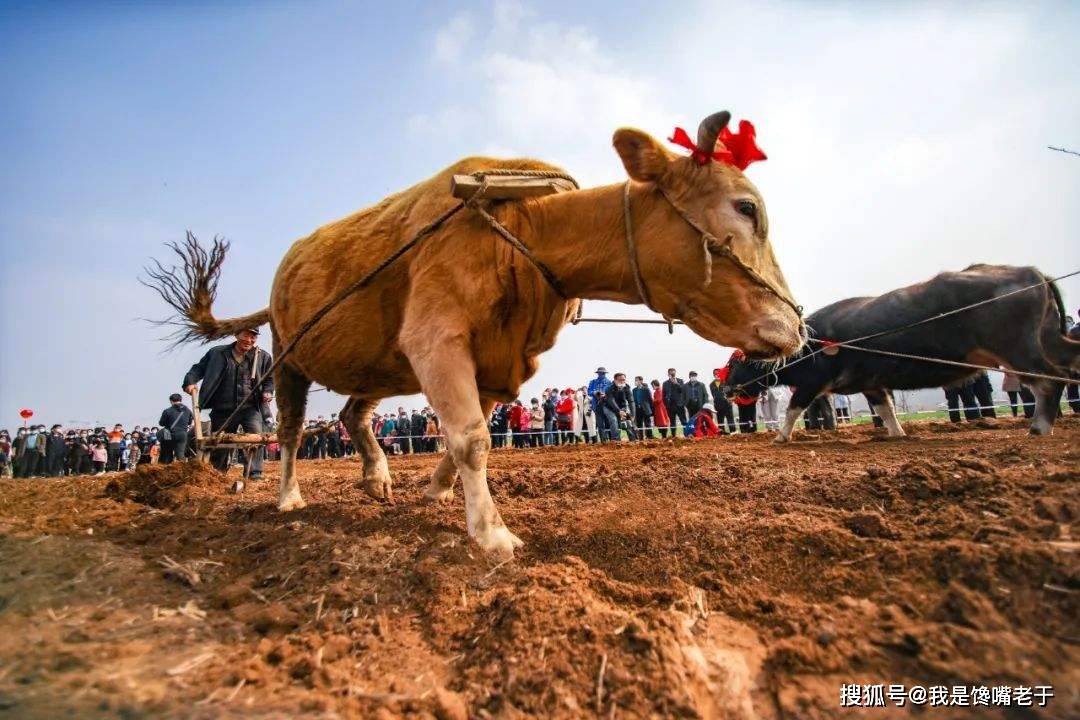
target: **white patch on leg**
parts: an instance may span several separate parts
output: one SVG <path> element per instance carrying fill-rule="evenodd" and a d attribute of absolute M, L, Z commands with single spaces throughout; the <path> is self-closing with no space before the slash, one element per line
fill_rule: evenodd
<path fill-rule="evenodd" d="M 302 498 L 298 484 L 294 477 L 295 467 L 295 448 L 282 447 L 282 472 L 280 484 L 278 510 L 282 512 L 305 508 L 306 504 Z"/>
<path fill-rule="evenodd" d="M 874 410 L 882 420 L 890 437 L 897 437 L 906 435 L 897 418 L 891 402 L 886 397 L 886 401 L 880 405 L 874 405 Z"/>
<path fill-rule="evenodd" d="M 804 408 L 793 408 L 789 406 L 786 412 L 783 426 L 773 442 L 776 443 L 784 443 L 789 441 L 795 425 L 798 420 L 804 411 Z"/>

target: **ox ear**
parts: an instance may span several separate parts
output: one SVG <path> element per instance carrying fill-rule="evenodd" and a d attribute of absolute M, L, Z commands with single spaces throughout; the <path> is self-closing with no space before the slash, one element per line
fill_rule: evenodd
<path fill-rule="evenodd" d="M 640 182 L 656 182 L 664 175 L 674 157 L 652 136 L 639 130 L 630 128 L 621 128 L 614 133 L 613 144 L 623 163 L 630 178 Z"/>

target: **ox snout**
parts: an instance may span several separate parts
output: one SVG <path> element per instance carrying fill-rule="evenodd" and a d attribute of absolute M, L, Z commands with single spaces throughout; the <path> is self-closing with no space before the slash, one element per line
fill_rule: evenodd
<path fill-rule="evenodd" d="M 753 344 L 743 349 L 747 355 L 756 359 L 772 360 L 790 356 L 796 354 L 802 347 L 805 342 L 805 328 L 800 320 L 791 312 L 791 318 L 768 318 L 758 321 L 752 326 L 753 338 Z"/>

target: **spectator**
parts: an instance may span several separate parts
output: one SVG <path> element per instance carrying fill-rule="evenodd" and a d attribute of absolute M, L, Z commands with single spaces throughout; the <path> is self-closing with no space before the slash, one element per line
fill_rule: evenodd
<path fill-rule="evenodd" d="M 178 393 L 174 393 L 169 396 L 170 404 L 162 412 L 159 419 L 161 429 L 158 434 L 161 442 L 161 448 L 158 461 L 163 464 L 168 464 L 176 460 L 185 461 L 189 435 L 194 419 L 192 411 L 183 404 L 182 396 Z"/>
<path fill-rule="evenodd" d="M 851 424 L 850 405 L 850 399 L 845 395 L 838 394 L 833 396 L 837 424 Z"/>
<path fill-rule="evenodd" d="M 72 441 L 68 447 L 67 472 L 71 475 L 78 475 L 87 474 L 92 471 L 92 465 L 90 453 L 90 446 L 85 431 L 83 431 L 73 437 Z"/>
<path fill-rule="evenodd" d="M 493 407 L 489 422 L 489 431 L 491 435 L 492 443 L 492 448 L 501 448 L 505 446 L 509 417 L 507 404 L 498 403 Z"/>
<path fill-rule="evenodd" d="M 45 440 L 46 445 L 44 462 L 45 462 L 44 474 L 49 477 L 59 477 L 65 475 L 65 460 L 67 453 L 66 441 L 59 424 L 54 424 Z"/>
<path fill-rule="evenodd" d="M 521 448 L 525 447 L 529 423 L 531 418 L 529 412 L 524 408 L 521 399 L 516 399 L 513 404 L 510 411 L 510 425 L 512 436 L 512 443 L 514 448 Z"/>
<path fill-rule="evenodd" d="M 11 460 L 12 450 L 12 442 L 8 429 L 0 430 L 0 477 L 9 478 L 12 476 Z"/>
<path fill-rule="evenodd" d="M 410 417 L 403 407 L 399 407 L 398 412 L 396 431 L 398 438 L 398 442 L 401 452 L 405 454 L 413 452 L 413 430 Z M 325 437 L 324 440 L 322 459 L 326 457 L 325 446 Z M 424 429 L 420 429 L 421 435 Z"/>
<path fill-rule="evenodd" d="M 694 426 L 693 437 L 698 438 L 706 437 L 710 438 L 722 435 L 722 431 L 713 418 L 713 406 L 709 403 L 705 403 L 702 407 L 695 415 L 693 420 Z"/>
<path fill-rule="evenodd" d="M 726 383 L 728 368 L 714 368 L 713 373 L 714 378 L 709 387 L 713 405 L 717 416 L 718 425 L 728 433 L 733 434 L 736 430 L 736 426 L 732 404 L 727 398 L 728 390 Z"/>
<path fill-rule="evenodd" d="M 977 400 L 979 413 L 983 417 L 988 417 L 992 418 L 996 416 L 992 394 L 992 387 L 987 370 L 980 370 L 973 380 L 972 385 L 972 390 Z"/>
<path fill-rule="evenodd" d="M 39 430 L 39 426 L 31 426 L 25 435 L 20 458 L 18 477 L 23 478 L 35 477 L 42 471 L 43 467 L 46 448 L 46 441 L 45 434 Z"/>
<path fill-rule="evenodd" d="M 775 387 L 770 386 L 765 388 L 759 395 L 759 399 L 760 413 L 765 429 L 778 430 L 780 425 L 779 410 L 779 400 L 778 396 L 779 390 Z"/>
<path fill-rule="evenodd" d="M 738 421 L 740 433 L 750 433 L 757 432 L 756 410 L 757 400 L 757 394 L 749 395 L 741 393 L 735 395 L 733 401 L 737 407 L 738 415 Z M 729 358 L 728 367 L 729 372 L 731 362 L 745 359 L 745 355 L 741 350 L 735 349 Z"/>
<path fill-rule="evenodd" d="M 106 471 L 118 471 L 120 467 L 121 455 L 123 446 L 124 432 L 122 424 L 116 424 L 113 429 L 107 435 L 107 446 L 108 454 Z"/>
<path fill-rule="evenodd" d="M 689 380 L 684 386 L 686 405 L 686 411 L 688 416 L 695 416 L 709 399 L 709 392 L 707 386 L 698 380 L 698 375 L 696 371 L 692 370 L 688 374 Z"/>
<path fill-rule="evenodd" d="M 597 400 L 597 393 L 605 394 L 612 383 L 612 381 L 606 377 L 606 369 L 602 366 L 597 368 L 596 373 L 597 377 L 590 381 L 587 387 L 587 392 L 590 399 L 591 408 L 593 412 L 600 442 L 607 438 L 606 414 L 602 412 Z"/>
<path fill-rule="evenodd" d="M 827 392 L 816 397 L 807 408 L 804 414 L 804 427 L 809 430 L 836 430 L 836 419 L 831 402 L 831 397 Z"/>
<path fill-rule="evenodd" d="M 633 426 L 634 410 L 633 394 L 626 382 L 626 377 L 624 373 L 615 373 L 613 385 L 607 391 L 604 405 L 605 415 L 609 429 L 609 440 L 614 441 L 621 441 L 621 432 L 625 427 L 629 439 L 633 441 L 638 439 Z"/>
<path fill-rule="evenodd" d="M 578 414 L 578 418 L 575 420 L 577 428 L 582 432 L 585 443 L 594 443 L 598 442 L 596 416 L 592 407 L 592 403 L 586 387 L 580 387 L 575 394 L 575 402 Z"/>
<path fill-rule="evenodd" d="M 269 371 L 272 364 L 270 354 L 256 346 L 259 332 L 257 327 L 239 331 L 233 343 L 212 348 L 188 371 L 182 382 L 185 392 L 193 395 L 198 387 L 200 408 L 210 408 L 211 432 L 233 432 L 239 427 L 246 432 L 259 433 L 263 431 L 264 423 L 263 405 L 269 403 L 273 396 L 274 384 Z M 254 452 L 250 465 L 245 471 L 252 479 L 262 478 L 264 449 L 260 447 Z M 216 451 L 210 455 L 212 463 L 221 471 L 228 471 L 231 451 Z"/>
<path fill-rule="evenodd" d="M 1022 388 L 1018 376 L 1009 372 L 1005 372 L 1002 382 L 1002 390 L 1008 397 L 1011 412 L 1013 417 L 1017 417 L 1019 413 L 1019 397 Z"/>
<path fill-rule="evenodd" d="M 685 385 L 682 380 L 676 377 L 676 371 L 673 367 L 667 370 L 668 378 L 663 384 L 663 403 L 666 409 L 669 420 L 669 425 L 672 438 L 676 435 L 675 428 L 677 423 L 685 425 L 687 421 Z"/>
<path fill-rule="evenodd" d="M 634 414 L 633 420 L 635 427 L 640 433 L 640 438 L 647 439 L 653 437 L 652 429 L 654 412 L 652 391 L 644 382 L 642 376 L 636 376 L 634 380 L 634 387 L 632 391 Z"/>
<path fill-rule="evenodd" d="M 576 414 L 575 399 L 575 394 L 572 388 L 566 388 L 561 392 L 560 397 L 555 409 L 556 424 L 561 436 L 560 442 L 564 444 L 577 442 L 578 438 L 574 431 L 574 423 Z"/>
<path fill-rule="evenodd" d="M 652 393 L 653 406 L 655 417 L 655 425 L 659 431 L 661 438 L 666 438 L 671 423 L 664 400 L 664 394 L 660 382 L 655 379 L 650 382 Z"/>
<path fill-rule="evenodd" d="M 959 423 L 962 419 L 960 414 L 961 402 L 963 408 L 964 418 L 970 421 L 979 419 L 981 415 L 977 407 L 978 402 L 973 391 L 974 379 L 968 378 L 944 387 L 950 422 Z"/>
<path fill-rule="evenodd" d="M 430 408 L 426 411 L 425 418 L 425 435 L 428 445 L 428 451 L 433 453 L 439 451 L 439 439 L 440 429 L 438 416 Z"/>
<path fill-rule="evenodd" d="M 544 410 L 541 406 L 538 398 L 531 398 L 531 408 L 529 412 L 530 419 L 528 428 L 529 432 L 529 439 L 528 443 L 530 447 L 538 447 L 543 444 L 544 422 Z"/>
<path fill-rule="evenodd" d="M 91 455 L 93 467 L 93 474 L 98 475 L 104 475 L 108 457 L 108 450 L 104 442 L 100 440 L 95 440 L 92 445 L 91 450 Z"/>
<path fill-rule="evenodd" d="M 556 439 L 555 432 L 555 407 L 558 395 L 558 391 L 554 389 L 545 389 L 543 395 L 544 426 L 543 445 L 553 445 Z"/>
<path fill-rule="evenodd" d="M 127 469 L 133 471 L 138 465 L 141 455 L 141 451 L 138 442 L 140 433 L 132 432 L 132 442 L 128 443 L 127 450 L 128 454 Z"/>

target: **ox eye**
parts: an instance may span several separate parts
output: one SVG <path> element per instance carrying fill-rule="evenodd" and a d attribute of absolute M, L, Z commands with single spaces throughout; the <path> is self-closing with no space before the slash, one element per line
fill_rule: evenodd
<path fill-rule="evenodd" d="M 746 200 L 738 200 L 735 204 L 736 210 L 741 214 L 752 220 L 756 220 L 756 206 L 752 201 Z"/>

